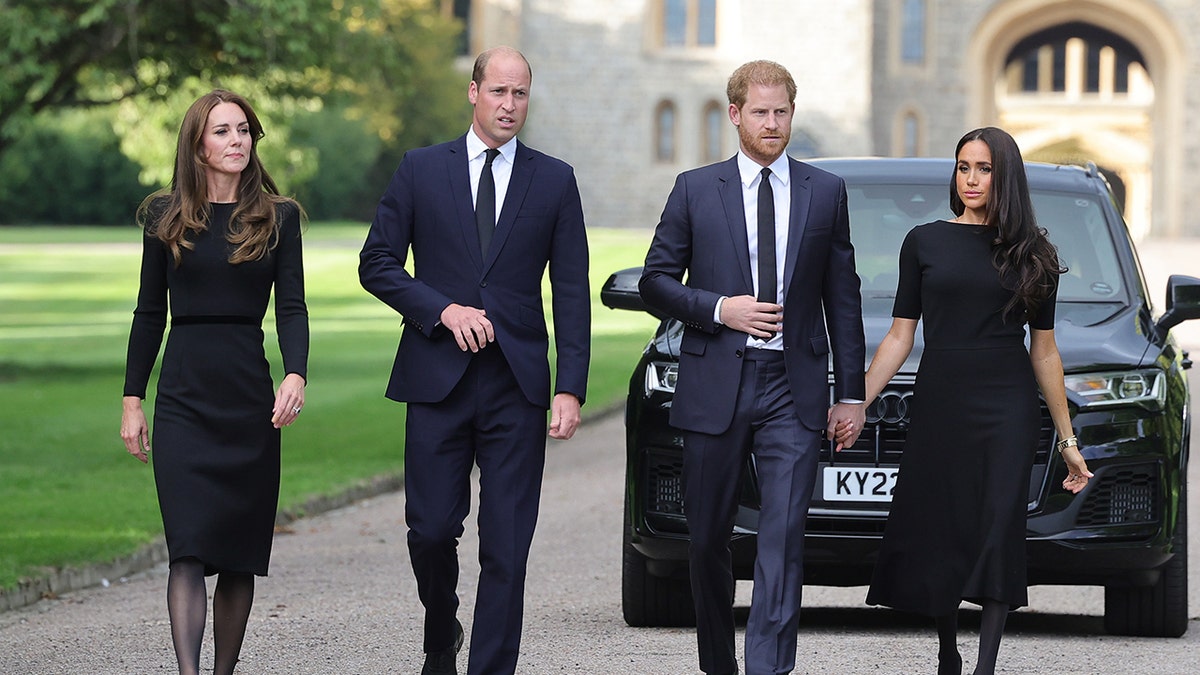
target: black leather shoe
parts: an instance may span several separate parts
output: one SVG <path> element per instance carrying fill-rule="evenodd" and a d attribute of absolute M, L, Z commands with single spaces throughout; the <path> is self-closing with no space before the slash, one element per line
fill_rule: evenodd
<path fill-rule="evenodd" d="M 451 647 L 444 649 L 427 653 L 421 675 L 457 675 L 456 662 L 456 657 L 464 642 L 464 632 L 460 622 L 455 619 L 455 638 Z"/>
<path fill-rule="evenodd" d="M 939 653 L 938 675 L 961 675 L 962 671 L 962 659 L 960 654 L 956 653 L 952 657 L 948 655 L 943 658 Z"/>

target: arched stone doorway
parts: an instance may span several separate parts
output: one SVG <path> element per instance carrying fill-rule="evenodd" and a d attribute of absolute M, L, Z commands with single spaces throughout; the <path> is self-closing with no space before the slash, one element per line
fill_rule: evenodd
<path fill-rule="evenodd" d="M 1033 161 L 1042 161 L 1058 164 L 1066 164 L 1085 165 L 1089 161 L 1096 162 L 1097 152 L 1085 149 L 1076 138 L 1039 148 L 1029 159 Z M 1098 169 L 1108 180 L 1118 207 L 1125 213 L 1128 199 L 1128 189 L 1125 182 L 1128 166 L 1123 169 L 1105 164 L 1097 164 Z"/>
<path fill-rule="evenodd" d="M 1123 188 L 1126 219 L 1133 237 L 1178 234 L 1182 229 L 1180 170 L 1182 161 L 1179 139 L 1183 126 L 1184 53 L 1174 26 L 1154 3 L 1143 0 L 1012 0 L 997 3 L 976 28 L 967 64 L 970 117 L 984 124 L 995 124 L 1010 130 L 1029 159 L 1067 163 L 1093 161 L 1107 170 Z"/>

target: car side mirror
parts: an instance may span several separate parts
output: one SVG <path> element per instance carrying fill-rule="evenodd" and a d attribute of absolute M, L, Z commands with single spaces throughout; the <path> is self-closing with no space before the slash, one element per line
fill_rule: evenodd
<path fill-rule="evenodd" d="M 1200 279 L 1183 275 L 1171 275 L 1168 280 L 1166 291 L 1166 311 L 1158 320 L 1155 327 L 1159 334 L 1165 336 L 1170 329 L 1184 321 L 1200 318 Z"/>
<path fill-rule="evenodd" d="M 648 307 L 641 298 L 639 290 L 639 283 L 642 271 L 642 267 L 634 267 L 621 270 L 610 275 L 601 288 L 601 300 L 604 305 L 613 309 L 620 309 L 646 312 L 661 320 L 667 317 Z"/>

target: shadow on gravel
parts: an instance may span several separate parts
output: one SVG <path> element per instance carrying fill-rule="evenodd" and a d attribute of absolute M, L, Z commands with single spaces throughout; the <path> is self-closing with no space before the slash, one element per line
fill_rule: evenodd
<path fill-rule="evenodd" d="M 891 630 L 904 629 L 925 632 L 934 630 L 933 622 L 928 618 L 887 609 L 831 607 L 804 607 L 801 613 L 800 628 L 807 632 L 843 632 L 847 630 L 887 629 Z M 1106 635 L 1101 616 L 1036 613 L 1018 611 L 1009 615 L 1006 626 L 1006 633 L 1017 633 L 1078 636 L 1085 635 Z M 977 608 L 962 608 L 960 612 L 959 624 L 961 629 L 978 631 L 981 613 Z M 744 626 L 748 613 L 748 608 L 737 608 L 735 614 L 738 624 Z"/>

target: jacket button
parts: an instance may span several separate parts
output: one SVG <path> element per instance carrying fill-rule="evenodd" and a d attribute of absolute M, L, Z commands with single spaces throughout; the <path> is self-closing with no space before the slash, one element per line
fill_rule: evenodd
<path fill-rule="evenodd" d="M 482 288 L 486 288 L 487 286 L 487 282 L 486 280 L 480 282 L 480 287 Z"/>
<path fill-rule="evenodd" d="M 735 356 L 739 358 L 743 357 L 743 351 L 740 349 L 735 351 Z"/>

